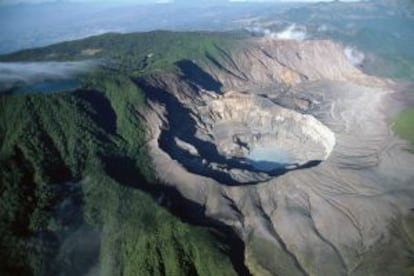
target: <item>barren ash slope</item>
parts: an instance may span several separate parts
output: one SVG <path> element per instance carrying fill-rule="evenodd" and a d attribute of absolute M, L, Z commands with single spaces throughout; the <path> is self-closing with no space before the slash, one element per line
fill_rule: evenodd
<path fill-rule="evenodd" d="M 118 113 L 132 111 L 127 120 L 145 121 L 147 135 L 146 144 L 158 185 L 175 189 L 190 203 L 180 210 L 194 217 L 200 215 L 231 227 L 244 243 L 244 263 L 252 275 L 408 275 L 413 272 L 414 225 L 412 212 L 414 191 L 414 155 L 407 151 L 407 144 L 393 134 L 387 115 L 397 105 L 392 104 L 393 82 L 366 75 L 348 61 L 341 45 L 329 40 L 313 40 L 303 41 L 256 38 L 235 34 L 154 32 L 143 34 L 111 34 L 18 53 L 2 57 L 6 61 L 98 59 L 105 74 L 121 74 L 128 77 L 116 80 L 128 82 L 128 90 L 121 86 L 119 90 L 108 94 L 108 103 L 115 112 L 115 133 L 107 139 L 115 142 L 115 147 L 101 152 L 101 156 L 126 154 L 130 159 L 142 154 L 131 139 L 130 130 L 124 129 L 126 122 Z M 129 95 L 144 91 L 147 107 L 141 110 L 129 102 L 125 104 L 113 95 Z M 168 193 L 172 189 L 164 189 L 158 196 L 158 202 L 169 207 Z M 122 173 L 124 159 L 111 158 L 109 162 L 120 162 L 114 168 Z M 117 177 L 133 187 L 133 175 L 121 176 Z M 93 49 L 93 56 L 84 56 L 88 49 Z M 127 150 L 121 152 L 118 145 L 128 145 Z M 77 95 L 88 95 L 91 91 L 86 90 Z M 146 190 L 137 184 L 136 188 Z"/>
<path fill-rule="evenodd" d="M 183 195 L 204 207 L 206 215 L 232 226 L 245 242 L 245 262 L 252 274 L 264 275 L 408 275 L 412 265 L 413 229 L 411 209 L 413 204 L 414 156 L 406 151 L 406 144 L 394 135 L 390 129 L 387 115 L 391 93 L 391 82 L 366 75 L 349 63 L 341 46 L 331 41 L 307 41 L 262 39 L 247 40 L 244 47 L 231 52 L 221 49 L 220 60 L 210 57 L 207 64 L 186 61 L 181 63 L 182 75 L 168 74 L 150 77 L 139 81 L 148 97 L 152 112 L 146 116 L 152 139 L 149 146 L 158 177 L 165 183 L 178 189 Z"/>

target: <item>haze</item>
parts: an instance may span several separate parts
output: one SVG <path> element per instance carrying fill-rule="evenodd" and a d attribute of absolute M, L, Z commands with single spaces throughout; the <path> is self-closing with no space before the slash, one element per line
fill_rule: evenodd
<path fill-rule="evenodd" d="M 263 17 L 280 13 L 288 7 L 304 5 L 293 1 L 249 1 L 239 0 L 235 1 L 217 0 L 213 1 L 165 0 L 117 1 L 109 0 L 69 1 L 25 0 L 17 1 L 5 0 L 0 2 L 0 53 L 6 53 L 22 49 L 41 46 L 62 41 L 76 39 L 108 32 L 124 32 L 147 31 L 160 29 L 169 30 L 219 30 L 234 29 L 246 27 L 237 20 L 245 18 Z M 318 2 L 309 0 L 301 2 Z"/>

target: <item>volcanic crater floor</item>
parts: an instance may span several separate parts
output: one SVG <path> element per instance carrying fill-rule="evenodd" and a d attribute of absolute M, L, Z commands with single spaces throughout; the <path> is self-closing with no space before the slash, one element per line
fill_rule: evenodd
<path fill-rule="evenodd" d="M 231 91 L 210 102 L 199 110 L 203 128 L 199 129 L 197 136 L 207 141 L 214 143 L 220 155 L 228 159 L 240 160 L 240 162 L 251 166 L 250 170 L 266 172 L 270 174 L 316 164 L 328 158 L 335 144 L 335 135 L 331 130 L 311 115 L 304 115 L 296 111 L 284 108 L 276 104 L 267 98 L 251 94 L 241 93 Z"/>

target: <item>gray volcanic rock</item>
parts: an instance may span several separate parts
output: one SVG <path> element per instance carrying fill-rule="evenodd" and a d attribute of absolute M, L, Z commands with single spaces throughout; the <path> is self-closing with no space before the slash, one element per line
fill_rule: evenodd
<path fill-rule="evenodd" d="M 334 147 L 335 141 L 334 134 L 325 126 L 310 115 L 303 115 L 295 111 L 281 107 L 270 100 L 256 95 L 233 92 L 227 92 L 223 96 L 211 101 L 205 106 L 201 106 L 197 111 L 200 121 L 197 125 L 205 127 L 198 129 L 198 136 L 209 140 L 216 145 L 218 152 L 228 158 L 250 159 L 259 147 L 265 151 L 274 148 L 278 148 L 284 151 L 289 155 L 284 162 L 276 156 L 269 161 L 274 160 L 282 165 L 292 165 L 296 167 L 303 165 L 311 161 L 321 161 L 326 159 Z M 255 159 L 266 161 L 266 155 L 261 159 L 259 155 Z"/>
<path fill-rule="evenodd" d="M 146 116 L 152 138 L 148 145 L 159 177 L 166 185 L 174 186 L 184 196 L 204 206 L 206 215 L 232 226 L 245 242 L 246 264 L 254 275 L 409 275 L 410 258 L 414 248 L 412 214 L 414 190 L 414 155 L 404 150 L 406 145 L 392 133 L 384 113 L 391 91 L 386 82 L 363 74 L 348 62 L 340 46 L 330 41 L 276 41 L 261 40 L 250 42 L 251 46 L 234 53 L 228 53 L 218 67 L 205 66 L 205 70 L 223 85 L 222 91 L 206 91 L 175 75 L 154 76 L 145 80 L 144 87 L 149 93 L 151 111 Z M 274 155 L 271 149 L 280 148 L 293 155 L 293 159 L 285 158 L 284 171 L 272 172 L 255 167 L 247 159 L 254 157 L 254 149 L 262 147 Z M 308 164 L 309 160 L 323 161 Z"/>
<path fill-rule="evenodd" d="M 224 86 L 224 90 L 234 90 L 243 91 L 258 87 L 271 86 L 289 87 L 305 81 L 312 81 L 322 79 L 326 79 L 340 81 L 346 81 L 351 79 L 361 81 L 369 79 L 367 76 L 362 76 L 360 71 L 351 64 L 343 53 L 343 50 L 341 46 L 329 40 L 308 40 L 304 41 L 288 40 L 278 40 L 263 38 L 256 41 L 250 41 L 246 47 L 237 52 L 228 54 L 223 60 L 214 62 L 221 70 L 209 66 L 205 67 L 207 71 Z"/>

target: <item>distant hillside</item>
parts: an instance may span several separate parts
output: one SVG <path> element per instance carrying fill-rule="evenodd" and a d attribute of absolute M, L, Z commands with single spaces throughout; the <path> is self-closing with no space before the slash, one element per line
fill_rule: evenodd
<path fill-rule="evenodd" d="M 60 43 L 46 47 L 21 51 L 7 55 L 0 56 L 0 61 L 69 61 L 91 59 L 101 59 L 106 66 L 118 71 L 136 74 L 158 70 L 162 71 L 171 70 L 175 62 L 184 59 L 192 59 L 202 62 L 207 62 L 207 54 L 212 56 L 219 55 L 222 47 L 223 49 L 241 46 L 237 41 L 244 38 L 248 35 L 240 32 L 221 33 L 209 32 L 182 32 L 154 31 L 156 32 L 123 34 L 111 33 L 79 40 Z"/>

